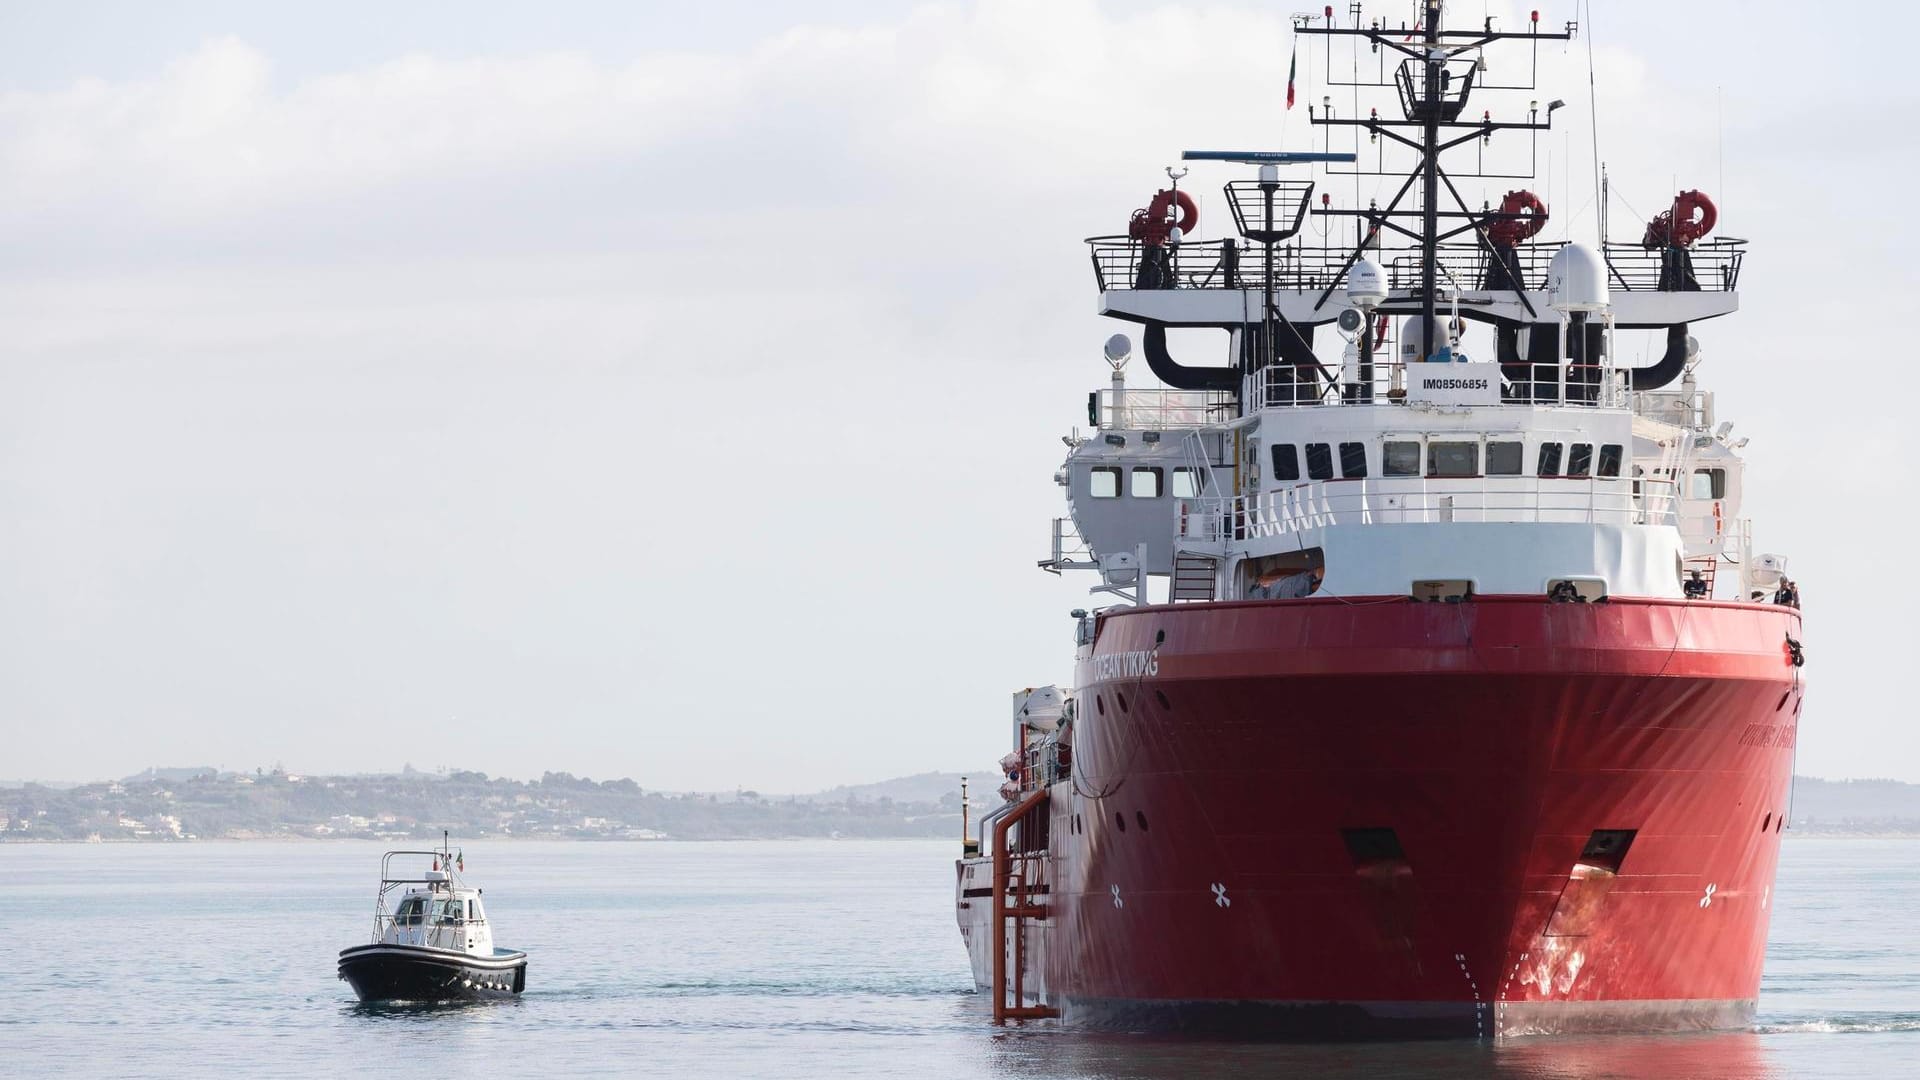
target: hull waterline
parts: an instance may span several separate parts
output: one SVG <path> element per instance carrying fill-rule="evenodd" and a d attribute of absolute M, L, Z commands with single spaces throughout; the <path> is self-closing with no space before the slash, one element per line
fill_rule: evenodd
<path fill-rule="evenodd" d="M 338 977 L 350 983 L 362 1003 L 496 1000 L 514 997 L 525 989 L 527 955 L 500 949 L 488 957 L 447 950 L 407 945 L 373 944 L 342 950 L 338 964 Z"/>

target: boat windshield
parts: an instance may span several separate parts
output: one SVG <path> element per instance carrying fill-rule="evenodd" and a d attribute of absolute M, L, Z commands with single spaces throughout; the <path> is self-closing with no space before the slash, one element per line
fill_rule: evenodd
<path fill-rule="evenodd" d="M 463 921 L 464 904 L 463 900 L 436 898 L 431 901 L 430 916 L 434 922 L 441 924 Z"/>
<path fill-rule="evenodd" d="M 396 910 L 393 919 L 394 924 L 405 926 L 419 926 L 422 921 L 422 912 L 423 898 L 416 896 L 406 898 Z"/>

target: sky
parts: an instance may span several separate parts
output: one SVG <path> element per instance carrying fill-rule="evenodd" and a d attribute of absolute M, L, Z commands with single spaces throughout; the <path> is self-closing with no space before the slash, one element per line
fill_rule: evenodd
<path fill-rule="evenodd" d="M 75 3 L 0 8 L 0 778 L 87 779 L 187 763 L 322 772 L 449 767 L 527 778 L 551 769 L 669 789 L 799 791 L 991 762 L 1005 751 L 1011 690 L 1071 678 L 1071 621 L 1088 581 L 1041 574 L 1061 443 L 1105 375 L 1095 291 L 1080 238 L 1118 231 L 1188 146 L 1302 147 L 1319 72 L 1303 55 L 1302 108 L 1284 110 L 1288 7 L 1263 4 L 869 2 L 759 3 Z M 1826 20 L 1795 4 L 1602 2 L 1575 45 L 1542 52 L 1543 97 L 1568 100 L 1541 152 L 1550 237 L 1593 239 L 1592 125 L 1616 193 L 1616 236 L 1678 186 L 1716 195 L 1723 234 L 1750 238 L 1741 315 L 1696 327 L 1721 415 L 1749 437 L 1748 503 L 1760 549 L 1785 553 L 1804 594 L 1811 689 L 1797 750 L 1803 774 L 1920 779 L 1920 730 L 1903 677 L 1917 642 L 1903 582 L 1882 565 L 1913 535 L 1915 485 L 1896 447 L 1906 302 L 1919 292 L 1913 219 L 1896 208 L 1920 158 L 1907 135 L 1919 96 L 1896 51 L 1902 8 L 1864 3 Z M 1217 186 L 1237 173 L 1196 171 L 1204 237 L 1221 235 Z M 1517 6 L 1456 0 L 1453 18 L 1519 17 Z M 1572 5 L 1538 4 L 1549 26 L 1574 16 Z M 1589 35 L 1598 100 L 1587 97 Z"/>

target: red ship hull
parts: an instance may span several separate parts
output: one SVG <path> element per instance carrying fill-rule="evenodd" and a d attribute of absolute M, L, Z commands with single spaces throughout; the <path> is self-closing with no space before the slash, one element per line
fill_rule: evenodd
<path fill-rule="evenodd" d="M 1440 605 L 1388 599 L 1166 605 L 1114 612 L 1103 619 L 1092 658 L 1079 666 L 1073 778 L 1052 786 L 1044 847 L 1048 918 L 1028 923 L 1026 990 L 1078 1024 L 1306 1037 L 1483 1035 L 1734 1027 L 1748 1022 L 1757 997 L 1802 687 L 1788 641 L 1800 635 L 1798 611 L 1765 605 L 1623 600 L 1587 605 L 1503 597 Z M 984 989 L 992 923 L 979 861 L 962 863 L 960 918 Z"/>

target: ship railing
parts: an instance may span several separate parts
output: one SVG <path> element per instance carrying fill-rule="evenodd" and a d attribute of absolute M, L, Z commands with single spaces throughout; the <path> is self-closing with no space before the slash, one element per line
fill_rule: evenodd
<path fill-rule="evenodd" d="M 1236 395 L 1227 391 L 1147 389 L 1126 388 L 1122 390 L 1104 389 L 1095 391 L 1091 402 L 1089 422 L 1108 430 L 1163 430 L 1198 427 L 1228 422 L 1236 417 L 1238 409 Z"/>
<path fill-rule="evenodd" d="M 1383 525 L 1441 523 L 1596 523 L 1677 525 L 1676 484 L 1666 480 L 1615 478 L 1518 477 L 1507 479 L 1482 477 L 1423 481 L 1363 479 L 1316 481 L 1247 496 L 1190 498 L 1177 501 L 1175 536 L 1178 541 L 1209 543 L 1277 537 L 1314 531 L 1335 525 Z"/>
<path fill-rule="evenodd" d="M 1682 386 L 1677 388 L 1634 392 L 1631 397 L 1632 411 L 1641 417 L 1697 431 L 1712 428 L 1715 423 L 1714 400 L 1712 392 Z"/>
<path fill-rule="evenodd" d="M 1395 354 L 1389 344 L 1378 351 L 1369 374 L 1355 360 L 1339 368 L 1302 368 L 1289 364 L 1271 364 L 1243 377 L 1241 399 L 1248 413 L 1262 409 L 1351 405 L 1381 405 L 1406 406 L 1406 365 L 1390 358 Z M 1613 364 L 1564 364 L 1503 365 L 1499 405 L 1562 405 L 1592 407 L 1621 407 L 1626 401 L 1626 374 Z"/>
<path fill-rule="evenodd" d="M 1099 565 L 1096 555 L 1087 544 L 1070 517 L 1058 517 L 1051 520 L 1049 557 L 1036 562 L 1041 569 L 1057 574 L 1065 570 L 1097 569 Z"/>
<path fill-rule="evenodd" d="M 1638 243 L 1605 243 L 1601 252 L 1609 270 L 1609 287 L 1627 291 L 1687 291 L 1728 292 L 1735 291 L 1747 244 L 1746 239 L 1726 237 L 1700 241 L 1684 248 L 1657 247 L 1649 249 Z"/>
<path fill-rule="evenodd" d="M 1320 290 L 1343 282 L 1352 252 L 1350 247 L 1290 243 L 1274 245 L 1272 275 L 1268 275 L 1266 247 L 1243 239 L 1193 240 L 1153 247 L 1123 235 L 1087 238 L 1100 291 L 1142 289 L 1231 289 Z M 1611 287 L 1626 291 L 1734 291 L 1748 241 L 1735 237 L 1696 242 L 1686 249 L 1645 248 L 1636 243 L 1606 243 L 1602 249 Z M 1518 244 L 1497 262 L 1490 246 L 1469 242 L 1437 245 L 1436 256 L 1440 280 L 1462 290 L 1547 290 L 1551 261 L 1565 242 Z M 1423 287 L 1422 256 L 1415 248 L 1390 248 L 1371 252 L 1386 267 L 1391 290 L 1414 290 Z"/>
<path fill-rule="evenodd" d="M 1501 264 L 1493 261 L 1489 248 L 1475 243 L 1443 243 L 1436 246 L 1437 279 L 1445 286 L 1467 290 L 1507 289 L 1546 290 L 1551 260 L 1565 244 L 1561 242 L 1528 243 L 1514 246 Z M 1423 256 L 1419 250 L 1402 250 L 1389 255 L 1385 263 L 1389 288 L 1397 290 L 1424 289 Z"/>
<path fill-rule="evenodd" d="M 1185 241 L 1153 248 L 1122 235 L 1088 238 L 1096 281 L 1101 291 L 1140 289 L 1267 289 L 1266 249 L 1237 238 L 1203 241 Z M 1280 290 L 1323 289 L 1342 280 L 1351 250 L 1286 244 L 1274 248 L 1273 287 Z"/>

